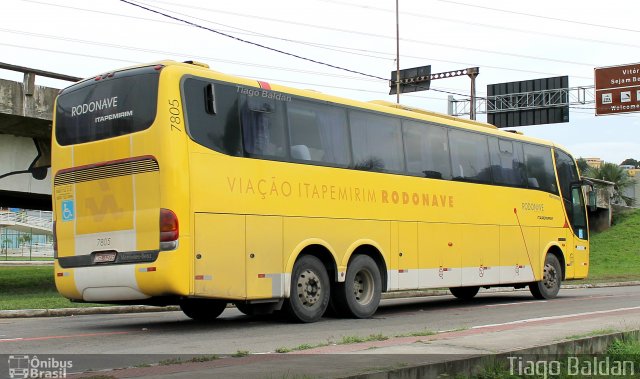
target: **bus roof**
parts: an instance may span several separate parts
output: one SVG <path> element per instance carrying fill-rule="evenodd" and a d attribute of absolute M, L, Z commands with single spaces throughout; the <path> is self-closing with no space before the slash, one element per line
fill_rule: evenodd
<path fill-rule="evenodd" d="M 566 150 L 550 141 L 523 135 L 518 132 L 512 132 L 501 130 L 490 124 L 473 120 L 465 119 L 441 113 L 431 111 L 415 107 L 411 107 L 382 100 L 373 100 L 368 102 L 350 99 L 323 93 L 315 90 L 295 88 L 274 83 L 268 83 L 271 90 L 323 101 L 346 105 L 358 108 L 372 110 L 390 114 L 448 125 L 514 139 L 555 147 Z M 231 75 L 210 69 L 208 64 L 193 61 L 179 62 L 171 60 L 163 60 L 154 62 L 127 67 L 116 71 L 138 67 L 155 65 L 178 66 L 190 71 L 197 71 L 204 74 L 208 77 L 234 83 L 260 88 L 260 83 L 267 83 L 264 81 Z"/>

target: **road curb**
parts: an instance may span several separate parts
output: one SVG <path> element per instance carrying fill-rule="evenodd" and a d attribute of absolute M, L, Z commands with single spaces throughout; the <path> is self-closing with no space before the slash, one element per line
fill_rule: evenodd
<path fill-rule="evenodd" d="M 94 307 L 72 308 L 42 309 L 8 310 L 0 311 L 0 318 L 18 318 L 41 317 L 54 317 L 97 314 L 113 314 L 134 313 L 155 312 L 174 311 L 179 310 L 179 307 L 173 306 L 162 307 L 137 305 L 138 306 L 98 306 Z"/>
<path fill-rule="evenodd" d="M 509 357 L 526 357 L 548 361 L 565 359 L 570 356 L 575 357 L 579 355 L 591 355 L 604 353 L 615 340 L 630 341 L 638 341 L 640 337 L 640 330 L 631 330 L 629 331 L 619 332 L 598 336 L 593 336 L 546 345 L 541 345 L 512 351 L 493 354 L 485 354 L 434 363 L 430 363 L 394 369 L 354 375 L 341 376 L 340 379 L 371 379 L 404 378 L 430 378 L 455 376 L 470 377 L 481 373 L 487 369 L 498 367 L 508 361 Z"/>
<path fill-rule="evenodd" d="M 177 306 L 168 306 L 164 307 L 154 306 L 133 305 L 135 306 L 104 306 L 73 308 L 41 309 L 5 310 L 0 311 L 0 319 L 5 318 L 51 317 L 61 317 L 79 315 L 102 314 L 116 314 L 133 313 L 156 312 L 177 311 L 181 309 Z M 451 294 L 447 289 L 434 289 L 430 290 L 403 291 L 386 293 L 382 294 L 382 299 L 388 299 L 416 297 L 441 296 Z M 597 288 L 631 286 L 636 286 L 640 285 L 640 281 L 630 281 L 628 282 L 598 283 L 580 284 L 568 284 L 562 285 L 562 289 Z M 483 290 L 484 293 L 524 291 L 528 291 L 528 289 L 501 288 L 499 287 Z"/>

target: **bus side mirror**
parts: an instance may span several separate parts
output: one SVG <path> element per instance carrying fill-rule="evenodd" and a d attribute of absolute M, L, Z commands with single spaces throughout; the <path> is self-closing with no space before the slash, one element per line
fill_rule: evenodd
<path fill-rule="evenodd" d="M 583 190 L 587 195 L 588 206 L 590 211 L 594 213 L 597 209 L 597 191 L 592 181 L 586 179 L 582 179 L 582 184 Z"/>
<path fill-rule="evenodd" d="M 588 202 L 589 210 L 594 213 L 597 209 L 597 194 L 595 189 L 591 188 L 591 191 L 588 192 Z"/>

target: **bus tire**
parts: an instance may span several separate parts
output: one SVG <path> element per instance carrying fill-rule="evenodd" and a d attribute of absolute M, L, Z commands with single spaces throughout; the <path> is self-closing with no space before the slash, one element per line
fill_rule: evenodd
<path fill-rule="evenodd" d="M 556 297 L 560 289 L 562 277 L 562 271 L 560 263 L 557 257 L 553 254 L 547 254 L 545 261 L 543 272 L 543 280 L 529 284 L 529 288 L 535 299 L 551 299 Z"/>
<path fill-rule="evenodd" d="M 346 278 L 344 283 L 336 283 L 335 287 L 336 291 L 332 299 L 332 307 L 338 316 L 354 318 L 367 318 L 372 316 L 376 311 L 379 305 L 381 296 L 381 275 L 378 266 L 372 258 L 366 255 L 357 255 L 350 263 L 347 269 Z"/>
<path fill-rule="evenodd" d="M 273 314 L 275 310 L 275 303 L 262 303 L 252 304 L 241 302 L 239 302 L 234 304 L 238 310 L 244 314 L 248 316 L 265 316 Z"/>
<path fill-rule="evenodd" d="M 184 314 L 195 321 L 208 322 L 215 320 L 225 309 L 227 304 L 226 301 L 205 299 L 185 299 L 180 302 L 180 307 Z"/>
<path fill-rule="evenodd" d="M 480 287 L 478 286 L 470 286 L 468 287 L 453 287 L 449 288 L 452 295 L 461 300 L 467 301 L 472 299 L 476 296 L 479 291 Z"/>
<path fill-rule="evenodd" d="M 284 303 L 283 308 L 293 320 L 305 323 L 316 322 L 322 317 L 328 306 L 330 297 L 330 283 L 328 274 L 326 269 L 322 262 L 314 256 L 308 255 L 303 256 L 295 263 L 291 277 L 290 296 Z"/>

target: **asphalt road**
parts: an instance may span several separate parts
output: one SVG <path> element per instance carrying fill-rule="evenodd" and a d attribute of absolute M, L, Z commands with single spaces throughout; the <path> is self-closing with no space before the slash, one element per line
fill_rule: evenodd
<path fill-rule="evenodd" d="M 640 286 L 581 289 L 562 289 L 558 298 L 546 301 L 534 300 L 528 291 L 481 293 L 471 302 L 464 303 L 450 296 L 438 296 L 385 300 L 373 318 L 360 320 L 325 318 L 315 324 L 296 324 L 276 319 L 249 318 L 233 308 L 228 308 L 216 322 L 206 324 L 193 322 L 180 312 L 172 312 L 13 319 L 0 319 L 0 354 L 117 354 L 121 356 L 141 357 L 162 354 L 224 355 L 238 352 L 265 353 L 284 347 L 292 348 L 304 344 L 310 345 L 341 341 L 344 336 L 366 336 L 377 334 L 392 337 L 426 330 L 436 332 L 503 324 L 550 317 L 593 313 L 598 314 L 640 306 Z M 629 325 L 620 325 L 620 328 L 640 325 L 637 313 L 630 313 Z M 104 365 L 89 361 L 89 367 L 96 368 Z M 568 336 L 558 334 L 558 339 Z"/>

